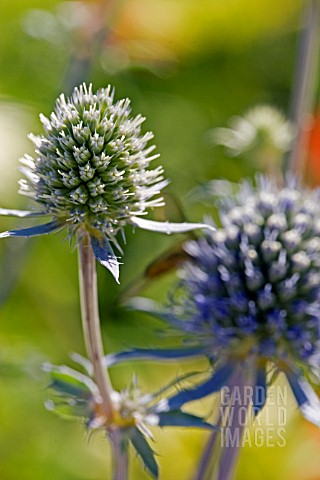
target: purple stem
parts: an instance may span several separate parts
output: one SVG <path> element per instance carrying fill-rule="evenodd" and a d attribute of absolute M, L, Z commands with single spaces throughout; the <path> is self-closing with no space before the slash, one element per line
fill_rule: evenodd
<path fill-rule="evenodd" d="M 231 395 L 231 399 L 227 416 L 227 424 L 222 432 L 222 435 L 227 434 L 223 439 L 223 449 L 219 464 L 219 469 L 217 477 L 217 480 L 232 480 L 234 471 L 241 448 L 243 432 L 247 425 L 249 409 L 251 405 L 251 396 L 247 394 L 246 390 L 248 386 L 252 386 L 252 382 L 248 381 L 248 377 L 245 371 L 241 370 L 230 390 Z M 226 440 L 228 440 L 228 444 L 226 444 Z"/>
<path fill-rule="evenodd" d="M 123 440 L 123 437 L 120 436 L 118 431 L 113 431 L 109 436 L 113 450 L 113 458 L 114 462 L 113 475 L 113 480 L 128 480 L 128 449 L 127 440 Z"/>
<path fill-rule="evenodd" d="M 206 480 L 212 477 L 213 474 L 217 469 L 214 464 L 214 457 L 215 451 L 218 447 L 217 442 L 218 438 L 221 438 L 221 432 L 216 431 L 211 434 L 206 446 L 199 464 L 198 469 L 196 475 L 193 480 Z M 217 420 L 216 425 L 221 428 L 226 415 L 231 405 L 221 397 L 221 401 L 219 409 L 219 415 Z M 237 382 L 239 373 L 237 370 L 230 380 L 227 386 L 230 393 Z M 224 395 L 223 390 L 222 390 L 220 395 Z"/>

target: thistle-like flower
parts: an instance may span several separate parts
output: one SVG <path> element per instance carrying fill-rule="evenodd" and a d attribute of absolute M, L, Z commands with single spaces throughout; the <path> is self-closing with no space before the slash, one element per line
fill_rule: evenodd
<path fill-rule="evenodd" d="M 171 384 L 153 394 L 142 394 L 135 377 L 130 386 L 121 392 L 113 391 L 112 395 L 113 413 L 112 418 L 105 416 L 101 403 L 99 388 L 91 377 L 92 371 L 90 362 L 77 355 L 73 357 L 88 369 L 85 374 L 66 366 L 59 366 L 45 365 L 44 369 L 51 374 L 51 397 L 46 403 L 47 408 L 61 416 L 72 419 L 76 417 L 84 419 L 89 431 L 104 430 L 111 443 L 120 444 L 122 461 L 127 461 L 129 443 L 131 443 L 149 474 L 154 478 L 158 478 L 158 467 L 153 451 L 148 442 L 153 440 L 151 428 L 155 427 L 176 426 L 203 428 L 214 430 L 215 428 L 200 417 L 183 412 L 179 408 L 168 412 L 157 412 L 157 406 L 159 402 L 159 398 L 166 390 L 172 388 Z"/>
<path fill-rule="evenodd" d="M 275 371 L 285 373 L 302 412 L 306 418 L 320 426 L 320 402 L 302 372 L 319 373 L 320 323 L 319 317 L 320 301 L 320 233 L 319 211 L 320 191 L 301 189 L 295 180 L 289 180 L 284 188 L 279 189 L 265 178 L 261 176 L 255 189 L 248 183 L 243 184 L 238 194 L 224 201 L 220 213 L 223 228 L 196 241 L 188 242 L 185 248 L 191 258 L 180 271 L 181 281 L 173 301 L 171 315 L 174 325 L 195 340 L 198 346 L 202 345 L 203 351 L 217 365 L 213 375 L 206 383 L 189 392 L 181 392 L 169 402 L 170 406 L 181 406 L 189 397 L 198 398 L 218 390 L 231 380 L 240 365 L 248 367 L 253 374 L 254 384 L 267 390 L 266 368 L 268 363 L 272 364 Z M 255 414 L 262 408 L 267 395 L 263 395 L 263 401 L 256 403 L 252 398 Z"/>
<path fill-rule="evenodd" d="M 80 237 L 85 232 L 89 233 L 93 250 L 96 257 L 118 280 L 119 270 L 118 261 L 110 242 L 121 250 L 117 241 L 117 234 L 128 224 L 150 230 L 167 233 L 182 232 L 201 226 L 197 224 L 173 224 L 150 221 L 142 218 L 149 208 L 159 207 L 164 204 L 159 194 L 169 181 L 163 179 L 163 170 L 161 166 L 149 170 L 150 163 L 159 156 L 152 153 L 156 147 L 146 145 L 154 137 L 151 132 L 141 134 L 141 125 L 145 119 L 140 114 L 132 118 L 129 99 L 123 99 L 115 102 L 113 89 L 109 86 L 93 93 L 92 86 L 82 85 L 75 89 L 71 97 L 66 99 L 63 94 L 57 99 L 55 111 L 47 118 L 40 114 L 44 130 L 43 136 L 29 135 L 35 146 L 35 157 L 25 155 L 22 160 L 23 166 L 21 170 L 27 179 L 20 180 L 20 192 L 38 203 L 39 211 L 24 211 L 0 209 L 0 214 L 22 217 L 51 216 L 53 221 L 35 227 L 4 232 L 0 237 L 16 236 L 25 237 L 46 234 L 68 226 L 70 237 Z"/>
<path fill-rule="evenodd" d="M 320 190 L 309 190 L 301 188 L 295 179 L 289 179 L 283 188 L 279 188 L 264 177 L 259 177 L 256 189 L 249 183 L 243 183 L 239 191 L 231 197 L 221 200 L 220 219 L 223 227 L 199 239 L 186 243 L 185 248 L 190 258 L 179 271 L 180 281 L 170 300 L 168 309 L 164 311 L 147 301 L 136 300 L 137 307 L 164 317 L 173 326 L 182 332 L 187 345 L 176 349 L 155 351 L 142 349 L 125 352 L 106 358 L 109 364 L 139 357 L 165 359 L 205 355 L 214 367 L 206 380 L 163 400 L 157 407 L 160 412 L 182 407 L 186 403 L 220 391 L 222 396 L 225 388 L 231 392 L 229 408 L 235 409 L 234 422 L 238 421 L 236 409 L 241 407 L 257 415 L 266 402 L 269 385 L 280 372 L 285 375 L 304 417 L 320 427 L 320 401 L 308 380 L 308 375 L 320 377 L 320 229 L 319 212 Z M 229 448 L 221 456 L 219 480 L 229 480 L 237 449 Z M 206 454 L 197 479 L 207 478 L 205 473 L 210 457 Z M 243 395 L 242 406 L 234 404 L 232 393 L 236 390 Z M 215 436 L 207 448 L 212 452 L 216 447 Z M 231 428 L 240 428 L 236 423 Z"/>
<path fill-rule="evenodd" d="M 156 314 L 164 317 L 188 339 L 188 346 L 177 350 L 152 351 L 146 350 L 134 350 L 109 357 L 109 364 L 137 357 L 165 359 L 197 356 L 202 354 L 208 357 L 216 366 L 210 378 L 204 383 L 190 390 L 182 391 L 167 401 L 167 408 L 180 407 L 187 402 L 220 390 L 244 369 L 265 394 L 252 399 L 254 411 L 258 413 L 265 403 L 267 387 L 267 365 L 272 365 L 275 373 L 283 372 L 287 378 L 303 415 L 312 422 L 320 426 L 320 401 L 303 374 L 319 375 L 320 371 L 320 229 L 319 212 L 320 190 L 309 190 L 301 188 L 295 179 L 289 180 L 284 188 L 280 189 L 264 177 L 259 177 L 256 189 L 249 183 L 243 183 L 238 193 L 222 201 L 220 216 L 223 227 L 197 240 L 186 242 L 185 249 L 190 258 L 179 272 L 181 279 L 165 313 L 158 308 Z M 137 307 L 155 313 L 154 303 L 142 302 Z"/>
<path fill-rule="evenodd" d="M 212 135 L 213 141 L 217 144 L 225 146 L 231 156 L 236 156 L 247 152 L 258 147 L 281 153 L 286 152 L 290 147 L 294 134 L 293 127 L 280 111 L 273 107 L 268 105 L 259 105 L 247 111 L 246 115 L 233 117 L 230 121 L 230 128 L 216 128 L 212 130 Z"/>

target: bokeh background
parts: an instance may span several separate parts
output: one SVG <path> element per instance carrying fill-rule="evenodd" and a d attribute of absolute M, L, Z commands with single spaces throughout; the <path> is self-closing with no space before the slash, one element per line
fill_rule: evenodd
<path fill-rule="evenodd" d="M 146 116 L 145 128 L 153 131 L 161 162 L 171 183 L 167 190 L 167 207 L 158 218 L 200 220 L 204 213 L 213 211 L 207 201 L 199 205 L 191 201 L 190 191 L 213 179 L 226 178 L 233 181 L 252 176 L 260 167 L 242 157 L 229 158 L 223 148 L 212 145 L 210 129 L 227 125 L 229 117 L 241 114 L 256 104 L 266 103 L 277 107 L 287 115 L 290 104 L 303 2 L 298 0 L 200 0 L 121 0 L 60 2 L 55 0 L 0 0 L 0 205 L 9 208 L 26 208 L 27 199 L 17 195 L 18 159 L 26 152 L 32 154 L 32 147 L 27 137 L 28 132 L 40 133 L 39 112 L 50 115 L 56 96 L 62 92 L 68 93 L 82 81 L 92 82 L 95 89 L 112 83 L 116 89 L 116 98 L 127 96 L 132 99 L 133 111 Z M 72 252 L 63 233 L 33 240 L 3 240 L 0 246 L 0 479 L 5 480 L 106 480 L 111 478 L 109 448 L 102 435 L 88 436 L 81 424 L 65 421 L 44 409 L 48 380 L 39 368 L 44 361 L 72 364 L 67 354 L 72 351 L 84 353 L 80 319 L 76 252 Z M 147 315 L 129 312 L 121 304 L 133 288 L 141 295 L 164 300 L 175 276 L 174 271 L 157 279 L 143 279 L 143 272 L 154 257 L 181 242 L 185 237 L 168 237 L 138 231 L 133 235 L 129 230 L 121 274 L 121 286 L 115 285 L 107 271 L 99 268 L 100 309 L 106 352 L 137 346 L 163 346 L 175 340 L 157 334 L 162 325 Z M 243 449 L 236 480 L 320 480 L 320 431 L 302 420 L 296 411 L 293 399 L 289 399 L 285 448 L 248 447 Z M 162 480 L 190 479 L 206 437 L 204 432 L 167 429 L 155 432 Z M 111 373 L 115 388 L 122 388 L 130 381 L 134 372 L 138 372 L 141 385 L 145 390 L 155 390 L 183 371 L 198 368 L 202 364 L 166 365 L 136 363 L 114 368 Z M 132 480 L 147 479 L 138 460 L 132 455 Z M 202 401 L 194 408 L 211 414 L 212 401 Z M 16 220 L 1 218 L 0 231 L 17 225 Z M 320 149 L 314 134 L 313 153 L 316 159 Z"/>

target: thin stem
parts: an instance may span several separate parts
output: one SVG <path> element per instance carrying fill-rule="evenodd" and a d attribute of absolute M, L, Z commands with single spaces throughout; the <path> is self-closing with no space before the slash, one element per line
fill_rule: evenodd
<path fill-rule="evenodd" d="M 228 392 L 227 397 L 222 396 L 219 411 L 218 426 L 222 428 L 219 436 L 215 431 L 209 439 L 200 462 L 197 473 L 193 480 L 232 480 L 242 444 L 242 438 L 246 423 L 244 416 L 247 420 L 250 406 L 250 396 L 246 394 L 246 388 L 252 386 L 253 372 L 249 375 L 241 369 L 238 369 L 228 384 Z M 220 444 L 216 443 L 220 435 Z M 220 395 L 224 395 L 223 391 Z"/>
<path fill-rule="evenodd" d="M 86 7 L 88 9 L 87 22 L 81 27 L 76 30 L 73 39 L 71 46 L 71 52 L 69 62 L 66 71 L 64 82 L 66 92 L 72 92 L 73 88 L 83 81 L 87 81 L 94 62 L 103 49 L 106 49 L 111 39 L 113 30 L 112 26 L 116 21 L 117 12 L 121 7 L 116 0 L 103 0 L 90 4 L 89 2 Z"/>
<path fill-rule="evenodd" d="M 216 445 L 218 436 L 220 432 L 216 431 L 211 434 L 203 452 L 194 480 L 205 480 L 208 476 L 209 467 L 212 463 L 213 455 Z M 222 427 L 221 426 L 222 415 L 220 414 L 217 424 L 218 427 Z"/>
<path fill-rule="evenodd" d="M 318 63 L 320 44 L 319 40 L 320 24 L 320 5 L 319 0 L 307 0 L 304 13 L 304 26 L 301 35 L 299 45 L 292 98 L 291 113 L 291 119 L 296 129 L 296 137 L 291 151 L 284 161 L 284 171 L 302 172 L 304 166 L 306 153 L 306 145 L 310 123 L 310 119 L 313 112 L 316 98 L 316 94 Z"/>
<path fill-rule="evenodd" d="M 241 370 L 235 379 L 230 390 L 231 399 L 229 404 L 229 408 L 227 416 L 224 420 L 225 424 L 221 433 L 222 437 L 222 454 L 220 459 L 217 480 L 232 480 L 242 445 L 242 440 L 244 431 L 247 426 L 247 422 L 249 419 L 249 413 L 251 398 L 247 393 L 247 388 L 253 387 L 253 380 L 256 369 L 250 370 L 250 366 L 248 371 Z"/>
<path fill-rule="evenodd" d="M 79 276 L 82 318 L 83 330 L 87 353 L 92 363 L 94 378 L 100 391 L 102 408 L 107 419 L 111 420 L 113 410 L 111 397 L 112 387 L 107 370 L 103 363 L 104 356 L 99 317 L 96 268 L 96 262 L 91 245 L 89 236 L 86 232 L 79 242 Z"/>
<path fill-rule="evenodd" d="M 110 435 L 110 439 L 113 449 L 114 466 L 113 471 L 113 480 L 127 480 L 128 476 L 128 449 L 127 440 L 124 440 L 119 436 L 117 430 Z"/>
<path fill-rule="evenodd" d="M 212 476 L 217 469 L 214 466 L 215 458 L 216 454 L 219 447 L 217 443 L 218 438 L 220 438 L 221 433 L 217 430 L 210 435 L 209 440 L 208 440 L 203 453 L 200 461 L 198 467 L 196 474 L 193 480 L 207 480 L 212 477 Z M 226 400 L 224 397 L 224 393 L 225 392 L 221 391 L 221 401 L 219 409 L 219 413 L 216 423 L 215 421 L 216 426 L 220 428 L 223 427 L 223 422 L 227 413 L 230 408 L 230 404 Z M 236 377 L 238 373 L 229 381 L 228 386 L 229 391 L 233 391 L 232 390 L 237 381 Z"/>
<path fill-rule="evenodd" d="M 241 422 L 241 409 L 244 407 L 236 401 L 234 405 L 230 405 L 233 410 L 232 415 L 234 415 L 231 425 L 226 428 L 230 428 L 231 433 L 230 438 L 237 437 L 237 439 L 234 444 L 225 446 L 221 456 L 218 475 L 217 480 L 232 480 L 235 468 L 240 452 L 241 445 L 244 428 L 244 426 Z"/>

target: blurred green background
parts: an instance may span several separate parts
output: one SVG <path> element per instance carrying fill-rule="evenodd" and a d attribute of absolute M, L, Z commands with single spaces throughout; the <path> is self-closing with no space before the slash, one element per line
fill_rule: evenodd
<path fill-rule="evenodd" d="M 32 154 L 32 147 L 26 136 L 28 132 L 40 133 L 39 112 L 50 115 L 57 95 L 84 81 L 92 82 L 95 89 L 111 83 L 116 87 L 116 98 L 127 96 L 132 99 L 133 111 L 146 116 L 145 128 L 153 131 L 161 162 L 171 183 L 168 189 L 168 206 L 162 215 L 178 222 L 182 216 L 173 199 L 178 199 L 188 219 L 198 221 L 207 209 L 188 203 L 188 191 L 208 180 L 226 178 L 235 181 L 254 174 L 255 166 L 239 158 L 229 159 L 221 148 L 213 147 L 207 133 L 213 127 L 225 126 L 230 116 L 241 114 L 254 104 L 269 103 L 287 113 L 290 101 L 303 2 L 298 0 L 200 0 L 122 0 L 69 2 L 25 0 L 0 0 L 0 205 L 9 208 L 26 208 L 27 200 L 17 194 L 18 160 L 25 152 Z M 72 364 L 67 354 L 72 351 L 84 353 L 79 308 L 76 252 L 72 253 L 63 233 L 27 241 L 15 239 L 1 241 L 0 253 L 0 479 L 5 480 L 105 480 L 111 478 L 109 448 L 102 435 L 87 436 L 82 425 L 63 420 L 44 410 L 47 380 L 39 366 L 45 361 Z M 132 346 L 164 345 L 168 340 L 155 336 L 161 325 L 146 315 L 129 312 L 119 305 L 119 297 L 131 284 L 137 285 L 144 269 L 154 257 L 182 239 L 138 231 L 134 234 L 128 232 L 120 286 L 116 285 L 106 270 L 98 269 L 101 316 L 106 351 L 110 352 Z M 252 447 L 243 449 L 237 475 L 237 480 L 315 480 L 320 479 L 320 432 L 300 419 L 292 399 L 289 408 L 285 448 Z M 155 434 L 162 480 L 191 479 L 206 436 L 205 432 L 166 429 Z M 123 388 L 137 370 L 143 388 L 154 391 L 183 370 L 201 366 L 192 364 L 166 366 L 137 363 L 114 368 L 111 374 L 115 387 Z M 139 293 L 162 300 L 175 277 L 172 273 L 161 279 L 147 283 Z M 132 458 L 132 480 L 147 479 L 138 459 Z M 1 218 L 1 231 L 22 224 L 11 219 Z M 206 401 L 196 407 L 209 414 L 213 406 Z"/>

